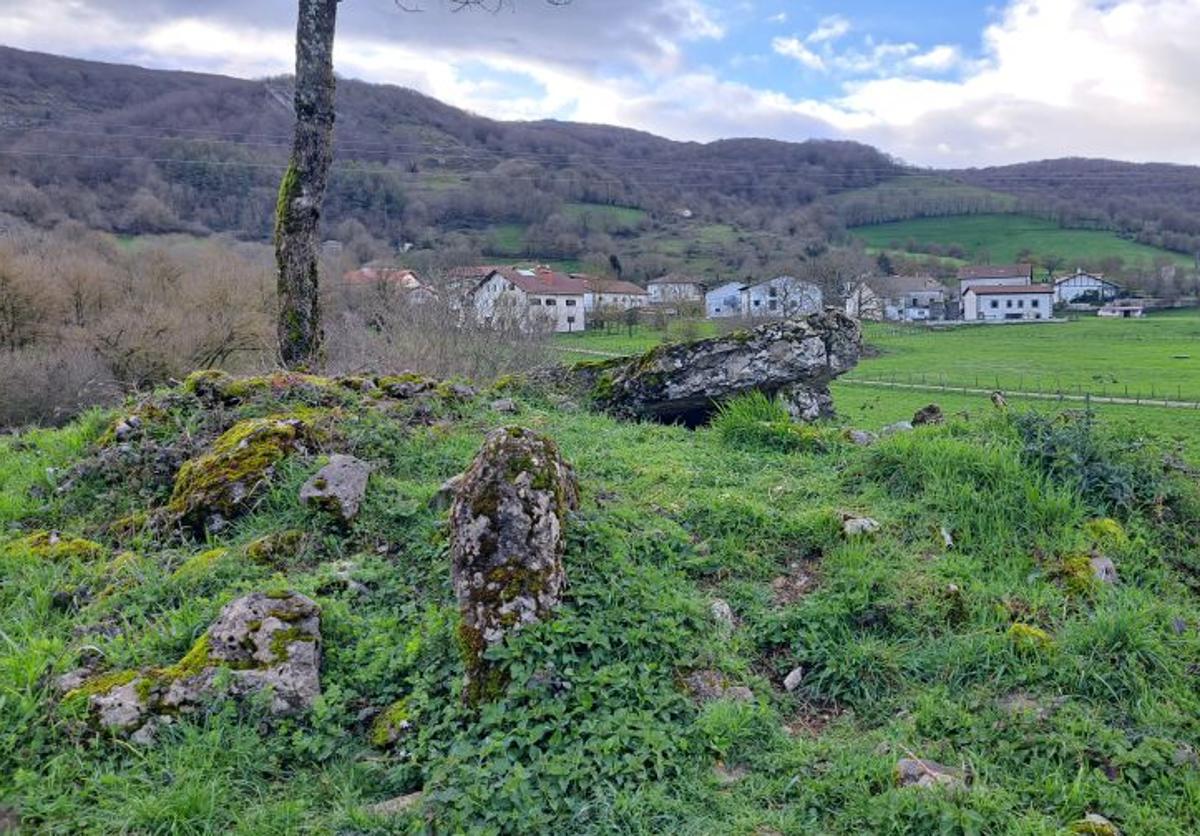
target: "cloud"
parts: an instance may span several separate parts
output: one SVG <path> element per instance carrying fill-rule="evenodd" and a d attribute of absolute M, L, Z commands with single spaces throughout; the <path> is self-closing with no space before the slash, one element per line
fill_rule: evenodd
<path fill-rule="evenodd" d="M 961 50 L 957 46 L 949 45 L 938 45 L 926 51 L 908 58 L 906 65 L 913 69 L 922 71 L 943 72 L 953 68 L 962 62 Z"/>
<path fill-rule="evenodd" d="M 807 47 L 803 41 L 795 37 L 777 37 L 772 40 L 772 49 L 777 54 L 795 59 L 805 66 L 813 70 L 822 71 L 826 69 L 825 61 L 822 57 Z"/>
<path fill-rule="evenodd" d="M 777 24 L 781 24 L 787 22 L 788 18 L 788 14 L 782 11 L 766 18 L 767 22 Z"/>
<path fill-rule="evenodd" d="M 817 28 L 810 32 L 806 39 L 807 43 L 819 43 L 836 41 L 848 33 L 851 29 L 850 21 L 839 15 L 824 17 L 819 23 Z"/>

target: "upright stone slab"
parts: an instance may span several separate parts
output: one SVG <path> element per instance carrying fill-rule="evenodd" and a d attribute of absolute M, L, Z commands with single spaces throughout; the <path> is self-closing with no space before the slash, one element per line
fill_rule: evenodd
<path fill-rule="evenodd" d="M 578 506 L 578 489 L 572 469 L 564 462 L 552 440 L 526 429 L 510 426 L 492 431 L 459 484 L 451 509 L 453 583 L 461 613 L 460 635 L 467 671 L 466 699 L 474 704 L 492 698 L 505 683 L 505 674 L 482 657 L 488 647 L 502 642 L 512 631 L 549 617 L 560 602 L 565 582 L 563 562 L 565 514 Z"/>

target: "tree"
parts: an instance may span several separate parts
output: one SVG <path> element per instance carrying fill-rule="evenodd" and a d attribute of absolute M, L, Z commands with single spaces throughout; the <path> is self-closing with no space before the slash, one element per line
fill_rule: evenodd
<path fill-rule="evenodd" d="M 320 303 L 318 266 L 320 214 L 332 164 L 335 84 L 332 57 L 338 0 L 299 0 L 296 37 L 295 128 L 291 157 L 279 187 L 274 237 L 279 308 L 277 324 L 280 358 L 288 368 L 313 367 L 321 365 L 323 334 Z M 504 0 L 447 0 L 454 11 L 473 6 L 498 8 Z M 564 5 L 570 0 L 546 0 L 552 5 Z M 410 10 L 397 0 L 399 8 Z"/>

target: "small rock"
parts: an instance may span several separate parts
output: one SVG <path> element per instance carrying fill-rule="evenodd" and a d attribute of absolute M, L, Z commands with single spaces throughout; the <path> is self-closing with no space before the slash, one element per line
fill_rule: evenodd
<path fill-rule="evenodd" d="M 352 456 L 335 454 L 330 457 L 329 464 L 322 468 L 302 486 L 299 496 L 301 501 L 308 506 L 320 508 L 332 513 L 343 522 L 351 522 L 357 517 L 366 490 L 371 470 L 370 465 Z"/>
<path fill-rule="evenodd" d="M 788 692 L 793 692 L 801 685 L 803 678 L 804 672 L 802 667 L 798 666 L 787 674 L 783 681 L 783 685 Z"/>
<path fill-rule="evenodd" d="M 719 762 L 714 765 L 713 772 L 714 776 L 719 783 L 724 786 L 730 786 L 739 782 L 745 778 L 748 774 L 748 770 L 743 766 L 728 767 L 723 762 Z"/>
<path fill-rule="evenodd" d="M 423 792 L 417 792 L 403 795 L 381 802 L 367 806 L 365 810 L 370 814 L 376 816 L 392 816 L 397 815 L 419 805 L 423 797 Z"/>
<path fill-rule="evenodd" d="M 173 722 L 171 716 L 151 716 L 143 725 L 130 735 L 129 739 L 132 743 L 143 746 L 153 746 L 157 739 L 157 733 L 159 729 Z"/>
<path fill-rule="evenodd" d="M 459 474 L 444 482 L 430 500 L 428 506 L 433 511 L 439 513 L 448 510 L 451 506 L 465 475 Z"/>
<path fill-rule="evenodd" d="M 55 690 L 61 694 L 65 694 L 80 687 L 95 674 L 94 668 L 81 667 L 68 672 L 62 675 L 55 680 Z"/>
<path fill-rule="evenodd" d="M 940 533 L 944 546 L 948 551 L 954 547 L 954 540 L 951 532 L 945 525 L 940 528 Z"/>
<path fill-rule="evenodd" d="M 722 599 L 716 599 L 711 604 L 710 611 L 713 618 L 722 628 L 726 632 L 731 632 L 735 626 L 735 618 L 729 603 Z"/>
<path fill-rule="evenodd" d="M 1110 558 L 1103 556 L 1098 556 L 1090 558 L 1090 564 L 1093 575 L 1099 583 L 1110 585 L 1116 583 L 1118 579 L 1118 574 L 1117 569 L 1114 563 Z"/>
<path fill-rule="evenodd" d="M 1173 756 L 1173 763 L 1177 766 L 1187 766 L 1200 767 L 1200 760 L 1195 749 L 1190 745 L 1185 743 L 1180 745 L 1176 750 Z"/>
<path fill-rule="evenodd" d="M 912 426 L 929 425 L 938 425 L 944 423 L 944 416 L 941 408 L 937 403 L 932 403 L 916 411 L 911 422 Z"/>
<path fill-rule="evenodd" d="M 902 787 L 915 786 L 923 788 L 942 786 L 954 789 L 964 789 L 965 785 L 961 771 L 929 760 L 909 758 L 902 758 L 897 763 L 895 771 L 898 784 Z"/>
<path fill-rule="evenodd" d="M 490 404 L 493 411 L 505 414 L 515 414 L 519 411 L 517 405 L 513 399 L 509 398 L 503 398 L 495 400 Z"/>
<path fill-rule="evenodd" d="M 1072 823 L 1069 828 L 1072 833 L 1081 834 L 1089 834 L 1089 836 L 1120 836 L 1120 830 L 1109 820 L 1103 816 L 1095 813 L 1089 813 L 1083 818 Z"/>
<path fill-rule="evenodd" d="M 684 685 L 687 691 L 696 699 L 703 703 L 723 699 L 738 701 L 754 701 L 753 693 L 744 686 L 728 686 L 726 677 L 718 671 L 707 669 L 692 672 L 684 678 Z"/>
<path fill-rule="evenodd" d="M 913 423 L 909 421 L 899 421 L 883 427 L 880 433 L 881 437 L 888 437 L 900 433 L 912 431 L 914 427 Z"/>
<path fill-rule="evenodd" d="M 880 528 L 880 524 L 874 519 L 867 517 L 862 517 L 848 516 L 843 519 L 843 531 L 846 536 L 851 537 L 863 536 L 876 533 Z"/>
<path fill-rule="evenodd" d="M 857 446 L 870 446 L 876 442 L 879 438 L 873 433 L 868 431 L 857 429 L 850 429 L 845 432 L 845 438 L 853 444 Z"/>

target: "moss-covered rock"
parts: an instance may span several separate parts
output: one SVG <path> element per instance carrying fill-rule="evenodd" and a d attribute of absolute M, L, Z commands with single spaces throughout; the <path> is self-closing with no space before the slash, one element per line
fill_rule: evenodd
<path fill-rule="evenodd" d="M 578 505 L 578 489 L 572 469 L 562 459 L 552 440 L 520 427 L 504 427 L 491 432 L 460 483 L 451 508 L 453 581 L 461 615 L 459 638 L 467 673 L 466 699 L 474 704 L 491 699 L 504 686 L 507 674 L 483 658 L 487 647 L 503 642 L 509 633 L 550 616 L 559 603 L 566 580 L 562 562 L 566 513 Z"/>
<path fill-rule="evenodd" d="M 369 736 L 371 744 L 382 749 L 391 748 L 410 733 L 414 721 L 406 698 L 398 700 L 381 712 L 372 724 Z"/>
<path fill-rule="evenodd" d="M 207 575 L 213 570 L 214 566 L 229 554 L 229 550 L 225 548 L 214 548 L 195 555 L 188 559 L 177 568 L 173 574 L 174 579 L 187 581 L 199 579 Z"/>
<path fill-rule="evenodd" d="M 290 558 L 300 551 L 303 546 L 305 535 L 303 531 L 292 529 L 272 533 L 256 539 L 248 544 L 245 549 L 246 556 L 254 563 L 277 568 L 287 563 Z"/>
<path fill-rule="evenodd" d="M 312 415 L 298 413 L 301 417 L 277 416 L 240 421 L 219 437 L 208 452 L 182 464 L 167 509 L 182 521 L 195 527 L 213 528 L 215 523 L 237 515 L 268 478 L 276 463 L 311 440 L 314 423 Z"/>
<path fill-rule="evenodd" d="M 55 531 L 37 531 L 17 541 L 17 546 L 25 550 L 34 557 L 53 560 L 69 560 L 73 559 L 92 560 L 104 557 L 108 551 L 100 544 L 87 539 L 62 535 Z"/>

